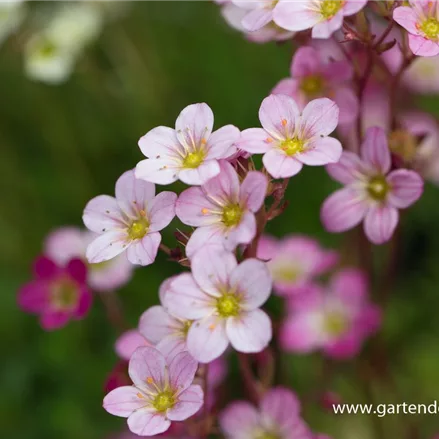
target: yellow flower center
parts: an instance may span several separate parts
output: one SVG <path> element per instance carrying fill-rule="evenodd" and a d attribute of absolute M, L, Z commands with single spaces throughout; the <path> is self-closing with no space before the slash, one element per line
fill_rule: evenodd
<path fill-rule="evenodd" d="M 384 176 L 380 175 L 375 177 L 371 178 L 367 186 L 367 190 L 369 194 L 373 199 L 377 201 L 381 201 L 385 200 L 389 190 L 389 185 L 386 180 Z"/>
<path fill-rule="evenodd" d="M 200 165 L 203 161 L 205 157 L 205 153 L 202 149 L 197 151 L 188 153 L 186 156 L 183 160 L 183 167 L 193 169 L 199 167 Z"/>
<path fill-rule="evenodd" d="M 234 294 L 230 293 L 225 293 L 221 297 L 217 299 L 216 307 L 218 312 L 221 317 L 229 317 L 238 316 L 240 309 L 240 301 L 238 297 Z"/>
<path fill-rule="evenodd" d="M 324 326 L 325 332 L 331 336 L 336 337 L 342 335 L 346 331 L 348 324 L 347 320 L 341 313 L 337 312 L 332 312 L 325 316 Z"/>
<path fill-rule="evenodd" d="M 439 22 L 436 18 L 430 17 L 422 23 L 420 27 L 422 31 L 425 35 L 427 37 L 434 40 L 438 39 L 439 33 Z"/>
<path fill-rule="evenodd" d="M 389 148 L 391 152 L 399 156 L 405 160 L 403 161 L 411 161 L 416 156 L 417 141 L 415 136 L 409 132 L 401 129 L 393 131 L 389 134 Z"/>
<path fill-rule="evenodd" d="M 295 138 L 291 139 L 287 139 L 283 141 L 280 145 L 281 150 L 283 150 L 288 156 L 292 156 L 303 151 L 304 147 L 304 143 L 303 141 L 298 139 L 299 138 Z"/>
<path fill-rule="evenodd" d="M 300 86 L 301 90 L 309 97 L 314 97 L 318 96 L 322 93 L 324 86 L 324 81 L 321 75 L 310 75 L 302 79 Z"/>
<path fill-rule="evenodd" d="M 236 226 L 240 221 L 243 213 L 243 209 L 237 204 L 230 204 L 232 205 L 225 206 L 223 210 L 222 217 L 222 222 L 228 227 Z"/>
<path fill-rule="evenodd" d="M 64 310 L 72 308 L 76 306 L 78 298 L 77 291 L 77 286 L 69 280 L 61 280 L 54 285 L 53 286 L 51 292 L 51 303 L 55 308 Z"/>
<path fill-rule="evenodd" d="M 276 281 L 285 282 L 293 282 L 297 280 L 301 275 L 301 271 L 296 267 L 290 264 L 283 264 L 274 268 L 273 273 L 273 277 Z"/>
<path fill-rule="evenodd" d="M 49 58 L 53 56 L 56 52 L 57 50 L 57 46 L 56 48 L 55 44 L 48 40 L 43 40 L 38 50 L 39 55 L 43 58 Z"/>
<path fill-rule="evenodd" d="M 155 397 L 152 403 L 153 407 L 159 412 L 164 412 L 169 409 L 173 407 L 175 404 L 175 398 L 172 392 L 168 390 L 165 390 L 165 391 L 158 393 Z"/>
<path fill-rule="evenodd" d="M 280 436 L 272 432 L 267 431 L 263 431 L 257 434 L 256 435 L 255 439 L 279 439 L 280 437 Z"/>
<path fill-rule="evenodd" d="M 320 7 L 320 11 L 322 16 L 326 19 L 332 18 L 341 8 L 343 4 L 343 1 L 339 0 L 323 0 Z"/>
<path fill-rule="evenodd" d="M 135 221 L 134 221 L 128 229 L 128 235 L 131 240 L 135 240 L 140 239 L 144 237 L 148 231 L 149 227 L 149 223 L 147 219 L 144 217 L 142 217 Z"/>
<path fill-rule="evenodd" d="M 188 332 L 191 326 L 193 321 L 189 320 L 185 320 L 187 321 L 184 321 L 182 331 L 183 335 L 187 335 Z"/>

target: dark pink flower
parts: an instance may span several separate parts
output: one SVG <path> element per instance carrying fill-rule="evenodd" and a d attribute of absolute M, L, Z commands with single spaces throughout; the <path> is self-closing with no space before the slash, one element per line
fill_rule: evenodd
<path fill-rule="evenodd" d="M 87 269 L 83 262 L 78 259 L 73 259 L 64 267 L 60 267 L 47 257 L 41 256 L 35 262 L 34 267 L 35 279 L 21 287 L 18 293 L 18 303 L 23 311 L 39 315 L 41 326 L 47 330 L 54 330 L 66 325 L 70 319 L 82 319 L 90 309 L 92 297 L 86 285 Z"/>

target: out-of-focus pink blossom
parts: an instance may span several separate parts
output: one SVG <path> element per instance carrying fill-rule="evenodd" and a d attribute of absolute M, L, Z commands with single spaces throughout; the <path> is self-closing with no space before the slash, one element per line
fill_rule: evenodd
<path fill-rule="evenodd" d="M 365 339 L 375 332 L 379 327 L 381 319 L 380 310 L 368 301 L 368 287 L 364 274 L 357 270 L 347 269 L 333 276 L 329 286 L 326 290 L 316 285 L 305 294 L 290 300 L 290 312 L 283 324 L 280 333 L 280 341 L 282 348 L 288 351 L 300 353 L 308 353 L 320 349 L 328 356 L 341 359 L 353 357 L 358 354 Z"/>
<path fill-rule="evenodd" d="M 129 361 L 132 355 L 138 347 L 145 346 L 150 346 L 151 342 L 144 337 L 138 330 L 133 329 L 124 332 L 120 335 L 116 341 L 115 346 L 115 350 L 117 354 L 121 359 Z"/>
<path fill-rule="evenodd" d="M 86 256 L 90 263 L 100 263 L 111 259 L 126 251 L 128 260 L 133 264 L 148 265 L 154 263 L 161 240 L 160 230 L 164 228 L 171 222 L 175 215 L 175 202 L 177 198 L 176 194 L 172 192 L 162 192 L 155 196 L 155 185 L 135 178 L 133 170 L 124 173 L 116 182 L 115 197 L 101 195 L 94 198 L 86 205 L 83 216 L 84 224 L 92 231 L 101 235 L 90 243 L 87 249 Z"/>
<path fill-rule="evenodd" d="M 312 46 L 303 46 L 298 49 L 293 58 L 290 69 L 291 78 L 281 80 L 273 90 L 272 94 L 282 94 L 290 96 L 295 99 L 301 109 L 302 109 L 313 99 L 321 97 L 330 97 L 338 106 L 340 111 L 339 116 L 339 122 L 340 124 L 353 122 L 357 118 L 359 109 L 358 99 L 350 83 L 353 76 L 353 69 L 350 63 L 346 60 L 336 61 L 325 61 L 326 55 Z"/>
<path fill-rule="evenodd" d="M 420 56 L 435 56 L 439 54 L 439 15 L 438 4 L 436 0 L 431 1 L 425 0 L 409 0 L 409 5 L 397 7 L 393 13 L 394 20 L 409 32 L 409 47 L 414 54 Z"/>
<path fill-rule="evenodd" d="M 256 221 L 255 214 L 261 207 L 264 201 L 268 184 L 267 176 L 257 171 L 249 172 L 241 184 L 237 173 L 231 164 L 225 161 L 220 161 L 220 174 L 200 187 L 192 187 L 184 191 L 179 197 L 176 204 L 176 213 L 179 219 L 184 223 L 191 226 L 198 227 L 190 238 L 186 248 L 186 253 L 190 258 L 200 248 L 211 243 L 223 245 L 227 250 L 233 250 L 240 244 L 248 244 L 256 236 Z"/>
<path fill-rule="evenodd" d="M 366 4 L 368 0 L 346 0 L 342 1 L 334 0 L 304 0 L 298 1 L 284 0 L 280 0 L 273 12 L 273 19 L 276 24 L 281 27 L 288 30 L 297 32 L 312 28 L 312 38 L 328 38 L 336 31 L 342 27 L 343 21 L 345 16 L 350 16 L 360 11 Z"/>
<path fill-rule="evenodd" d="M 188 331 L 187 346 L 190 353 L 200 362 L 208 363 L 217 358 L 225 351 L 229 343 L 238 351 L 248 353 L 261 352 L 271 340 L 272 331 L 270 318 L 259 307 L 268 299 L 271 289 L 271 277 L 265 263 L 256 259 L 247 259 L 238 265 L 236 257 L 219 246 L 211 245 L 197 251 L 191 262 L 192 274 L 185 273 L 175 277 L 166 293 L 167 305 L 170 313 L 182 319 L 194 320 Z"/>
<path fill-rule="evenodd" d="M 165 185 L 175 182 L 179 179 L 188 185 L 200 185 L 219 174 L 220 170 L 218 162 L 219 159 L 226 159 L 236 153 L 236 148 L 234 144 L 239 138 L 239 129 L 232 125 L 228 125 L 221 128 L 212 133 L 214 119 L 213 112 L 206 103 L 189 105 L 181 112 L 176 121 L 175 130 L 168 127 L 160 126 L 151 130 L 139 140 L 139 147 L 147 159 L 138 163 L 136 169 L 136 177 L 149 182 Z"/>
<path fill-rule="evenodd" d="M 294 99 L 285 95 L 271 95 L 262 102 L 259 112 L 259 118 L 263 128 L 251 128 L 243 131 L 237 146 L 242 149 L 251 153 L 262 153 L 264 166 L 273 178 L 286 178 L 296 175 L 302 168 L 304 164 L 314 166 L 337 162 L 340 158 L 342 151 L 342 146 L 338 140 L 327 136 L 335 130 L 338 123 L 339 109 L 334 102 L 326 98 L 316 99 L 307 104 L 301 112 Z"/>
<path fill-rule="evenodd" d="M 280 295 L 291 295 L 305 292 L 313 284 L 317 277 L 332 268 L 336 263 L 338 259 L 338 254 L 334 251 L 326 251 L 313 239 L 303 236 L 286 236 L 281 241 L 264 234 L 259 241 L 257 253 L 259 259 L 267 261 L 267 265 L 273 278 L 274 288 Z"/>
<path fill-rule="evenodd" d="M 300 416 L 300 403 L 295 394 L 286 388 L 276 387 L 267 392 L 261 400 L 259 407 L 254 406 L 248 402 L 244 401 L 237 401 L 230 404 L 219 416 L 219 421 L 221 430 L 227 439 L 242 439 L 265 438 L 290 439 L 314 439 L 314 436 Z"/>
<path fill-rule="evenodd" d="M 242 8 L 231 2 L 229 2 L 222 7 L 221 11 L 223 16 L 228 24 L 235 29 L 245 34 L 246 38 L 250 41 L 257 43 L 265 43 L 271 41 L 283 41 L 292 38 L 294 33 L 281 28 L 272 21 L 256 31 L 250 32 L 243 26 L 242 21 L 248 12 L 247 10 Z"/>
<path fill-rule="evenodd" d="M 34 264 L 34 271 L 35 279 L 21 287 L 18 293 L 18 303 L 23 311 L 39 315 L 41 326 L 47 330 L 53 330 L 64 326 L 72 319 L 83 319 L 91 307 L 92 296 L 86 286 L 87 268 L 80 259 L 71 259 L 65 267 L 60 267 L 47 257 L 38 257 Z"/>
<path fill-rule="evenodd" d="M 203 403 L 203 392 L 200 386 L 192 384 L 198 365 L 196 361 L 186 352 L 182 352 L 176 355 L 171 361 L 167 361 L 159 351 L 151 347 L 140 347 L 133 354 L 129 363 L 129 376 L 133 382 L 132 386 L 119 387 L 107 394 L 103 402 L 104 408 L 110 413 L 117 416 L 128 418 L 127 422 L 130 431 L 141 436 L 150 436 L 165 432 L 169 429 L 172 421 L 182 421 L 192 416 L 199 410 Z"/>
<path fill-rule="evenodd" d="M 131 381 L 128 374 L 128 360 L 122 360 L 117 362 L 106 379 L 104 389 L 106 394 L 119 387 L 130 385 Z"/>
<path fill-rule="evenodd" d="M 380 128 L 370 128 L 367 132 L 361 151 L 361 158 L 352 152 L 344 151 L 339 163 L 327 166 L 327 170 L 331 177 L 346 186 L 326 199 L 322 206 L 321 213 L 321 219 L 326 229 L 331 232 L 341 232 L 351 229 L 364 220 L 364 230 L 369 240 L 375 244 L 382 244 L 390 239 L 397 225 L 399 218 L 399 209 L 407 208 L 421 197 L 423 190 L 423 181 L 419 174 L 411 170 L 403 169 L 391 170 L 391 157 L 385 132 Z"/>
<path fill-rule="evenodd" d="M 87 263 L 86 254 L 87 246 L 99 235 L 76 227 L 62 227 L 51 232 L 46 238 L 44 246 L 44 254 L 57 263 L 64 266 L 71 258 L 78 258 L 84 261 L 87 266 L 87 283 L 93 290 L 101 292 L 114 290 L 124 285 L 131 279 L 133 271 L 133 266 L 128 260 L 126 255 L 119 255 L 109 261 L 96 264 Z"/>

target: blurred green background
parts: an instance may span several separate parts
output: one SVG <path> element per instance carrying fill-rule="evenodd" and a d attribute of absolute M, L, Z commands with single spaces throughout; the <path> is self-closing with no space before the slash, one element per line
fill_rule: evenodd
<path fill-rule="evenodd" d="M 88 318 L 52 333 L 42 332 L 35 317 L 21 313 L 16 306 L 16 289 L 30 278 L 30 263 L 41 250 L 43 238 L 54 228 L 64 225 L 81 225 L 82 210 L 89 198 L 102 193 L 113 194 L 115 181 L 122 172 L 133 167 L 142 157 L 137 145 L 138 138 L 156 125 L 172 126 L 181 109 L 193 102 L 207 102 L 214 111 L 216 128 L 231 122 L 242 129 L 258 125 L 257 112 L 261 101 L 279 79 L 287 76 L 291 55 L 291 44 L 250 44 L 225 24 L 215 3 L 201 2 L 132 2 L 123 18 L 107 24 L 101 36 L 80 60 L 72 77 L 65 85 L 53 86 L 32 82 L 24 76 L 20 35 L 12 38 L 0 48 L 0 179 L 1 187 L 0 222 L 0 335 L 2 344 L 0 368 L 0 437 L 10 439 L 98 439 L 122 428 L 125 421 L 109 416 L 101 407 L 104 381 L 116 361 L 113 344 L 117 334 L 107 323 L 102 303 L 97 299 Z M 375 344 L 368 345 L 360 361 L 335 365 L 336 373 L 332 382 L 324 382 L 328 389 L 338 391 L 346 402 L 393 402 L 428 403 L 439 398 L 439 233 L 438 189 L 428 186 L 422 200 L 404 216 L 402 245 L 399 250 L 398 277 L 387 311 L 380 346 L 384 343 L 398 395 L 373 375 L 371 385 L 364 379 L 374 367 Z M 310 404 L 305 413 L 315 431 L 324 431 L 342 439 L 397 438 L 428 439 L 439 431 L 439 415 L 413 416 L 389 416 L 380 420 L 365 416 L 336 416 L 326 413 L 315 404 Z M 291 182 L 288 193 L 290 204 L 285 214 L 270 224 L 269 231 L 278 236 L 298 232 L 313 235 L 329 248 L 342 244 L 342 238 L 325 233 L 318 218 L 321 201 L 336 187 L 321 169 L 307 168 Z M 119 292 L 129 322 L 135 327 L 139 316 L 149 305 L 158 303 L 157 286 L 179 267 L 160 256 L 154 265 L 136 271 L 133 281 Z M 291 379 L 291 384 L 303 395 L 318 386 L 323 365 L 319 355 L 303 357 L 286 356 L 283 365 Z M 439 115 L 437 98 L 427 98 L 420 103 Z M 378 274 L 384 267 L 385 247 L 376 252 Z M 175 245 L 171 226 L 164 235 L 164 242 L 170 246 Z"/>

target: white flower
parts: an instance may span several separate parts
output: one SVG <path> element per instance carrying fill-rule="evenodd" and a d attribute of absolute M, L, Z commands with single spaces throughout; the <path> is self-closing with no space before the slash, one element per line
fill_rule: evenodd
<path fill-rule="evenodd" d="M 25 8 L 22 1 L 17 0 L 13 1 L 8 1 L 2 0 L 0 3 L 0 44 L 12 33 L 19 27 L 25 15 Z"/>

